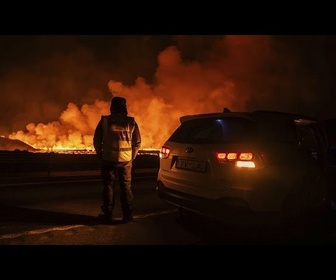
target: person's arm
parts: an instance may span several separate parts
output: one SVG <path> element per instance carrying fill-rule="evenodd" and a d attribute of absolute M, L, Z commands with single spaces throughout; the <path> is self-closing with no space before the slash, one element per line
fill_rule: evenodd
<path fill-rule="evenodd" d="M 132 136 L 132 159 L 133 161 L 136 157 L 141 146 L 141 137 L 139 128 L 136 122 L 135 123 L 135 127 Z"/>
<path fill-rule="evenodd" d="M 100 120 L 95 130 L 93 140 L 93 144 L 97 155 L 99 159 L 102 159 L 102 146 L 103 132 L 102 121 Z"/>

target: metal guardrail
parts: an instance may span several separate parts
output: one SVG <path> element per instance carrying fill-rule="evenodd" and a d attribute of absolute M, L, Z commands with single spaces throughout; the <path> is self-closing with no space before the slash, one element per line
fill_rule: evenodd
<path fill-rule="evenodd" d="M 63 177 L 85 177 L 90 176 L 96 177 L 100 176 L 100 167 L 97 158 L 95 154 L 73 154 L 41 153 L 34 153 L 18 151 L 12 152 L 0 151 L 0 183 L 15 180 L 19 180 L 31 178 L 33 179 L 46 178 L 53 179 Z M 159 168 L 159 151 L 155 150 L 141 150 L 134 162 L 133 171 L 133 175 L 136 177 L 141 176 L 144 174 L 151 174 L 156 175 Z"/>
<path fill-rule="evenodd" d="M 25 174 L 23 173 L 17 174 L 17 176 L 7 177 L 0 177 L 0 187 L 4 186 L 23 185 L 41 183 L 61 183 L 67 181 L 100 181 L 101 179 L 100 170 L 93 170 L 91 171 L 67 171 L 53 172 L 48 176 L 44 173 L 38 172 Z M 144 169 L 136 169 L 133 175 L 133 179 L 155 178 L 157 177 L 158 169 L 154 168 L 152 169 L 146 168 Z"/>

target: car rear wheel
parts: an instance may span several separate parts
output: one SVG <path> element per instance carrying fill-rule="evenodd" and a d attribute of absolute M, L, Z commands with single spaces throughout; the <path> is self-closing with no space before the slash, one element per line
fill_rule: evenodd
<path fill-rule="evenodd" d="M 286 226 L 291 226 L 301 222 L 305 215 L 306 211 L 306 207 L 302 200 L 302 198 L 297 194 L 289 194 L 284 201 L 282 209 L 280 216 L 280 221 L 281 225 Z"/>
<path fill-rule="evenodd" d="M 288 193 L 283 202 L 280 217 L 280 224 L 283 226 L 288 226 L 292 228 L 299 227 L 310 222 L 311 218 L 311 212 L 314 202 L 314 191 L 317 187 L 316 186 L 317 182 L 310 176 L 306 176 L 306 177 L 298 181 L 296 185 L 300 187 L 294 189 Z"/>

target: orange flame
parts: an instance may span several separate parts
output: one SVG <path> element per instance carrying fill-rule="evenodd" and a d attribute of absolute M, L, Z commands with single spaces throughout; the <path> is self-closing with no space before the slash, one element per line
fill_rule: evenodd
<path fill-rule="evenodd" d="M 134 85 L 127 86 L 120 82 L 112 80 L 108 81 L 108 87 L 113 96 L 124 96 L 127 100 L 129 115 L 135 117 L 140 129 L 142 140 L 141 149 L 148 148 L 159 149 L 179 124 L 179 119 L 181 115 L 221 111 L 225 107 L 235 110 L 241 110 L 245 108 L 245 104 L 248 99 L 246 87 L 240 87 L 241 93 L 237 95 L 236 83 L 231 79 L 241 73 L 246 77 L 249 72 L 245 69 L 260 61 L 260 54 L 265 54 L 264 47 L 265 40 L 260 40 L 260 51 L 250 52 L 251 41 L 255 41 L 253 36 L 245 36 L 243 41 L 240 36 L 226 36 L 215 49 L 220 55 L 229 49 L 236 60 L 228 60 L 229 66 L 222 56 L 202 63 L 194 61 L 186 63 L 182 61 L 180 51 L 175 47 L 168 47 L 158 55 L 158 68 L 155 74 L 155 84 L 149 84 L 141 77 L 136 79 Z M 21 130 L 10 134 L 8 138 L 20 140 L 38 149 L 57 151 L 66 150 L 84 150 L 89 152 L 94 151 L 92 140 L 95 128 L 101 116 L 109 114 L 110 100 L 104 101 L 97 98 L 93 104 L 85 104 L 80 108 L 75 104 L 69 103 L 67 109 L 60 115 L 59 120 L 47 124 L 39 123 L 40 124 L 29 123 L 26 127 L 27 132 Z M 252 60 L 245 56 L 246 52 L 253 55 Z M 232 72 L 230 77 L 228 69 Z"/>

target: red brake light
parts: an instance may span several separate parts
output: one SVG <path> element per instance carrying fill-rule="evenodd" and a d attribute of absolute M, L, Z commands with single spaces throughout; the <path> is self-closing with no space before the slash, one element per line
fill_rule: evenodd
<path fill-rule="evenodd" d="M 230 151 L 226 152 L 216 152 L 215 155 L 216 159 L 221 163 L 229 161 L 240 160 L 251 160 L 253 157 L 253 153 L 249 153 L 243 152 L 245 153 L 233 152 Z"/>
<path fill-rule="evenodd" d="M 251 160 L 253 157 L 253 153 L 247 152 L 249 153 L 240 153 L 239 158 L 241 160 Z"/>
<path fill-rule="evenodd" d="M 225 160 L 226 158 L 226 153 L 216 153 L 216 158 L 219 160 Z"/>
<path fill-rule="evenodd" d="M 235 153 L 229 152 L 227 155 L 227 159 L 229 160 L 233 160 L 237 159 L 237 153 Z"/>
<path fill-rule="evenodd" d="M 249 152 L 244 152 L 225 151 L 221 151 L 219 152 L 215 152 L 215 157 L 219 163 L 224 164 L 233 164 L 237 167 L 248 168 L 259 168 L 265 165 L 264 154 L 258 155 L 260 154 Z"/>
<path fill-rule="evenodd" d="M 163 159 L 164 159 L 168 158 L 171 151 L 171 149 L 169 147 L 163 146 L 160 151 L 159 157 Z"/>

